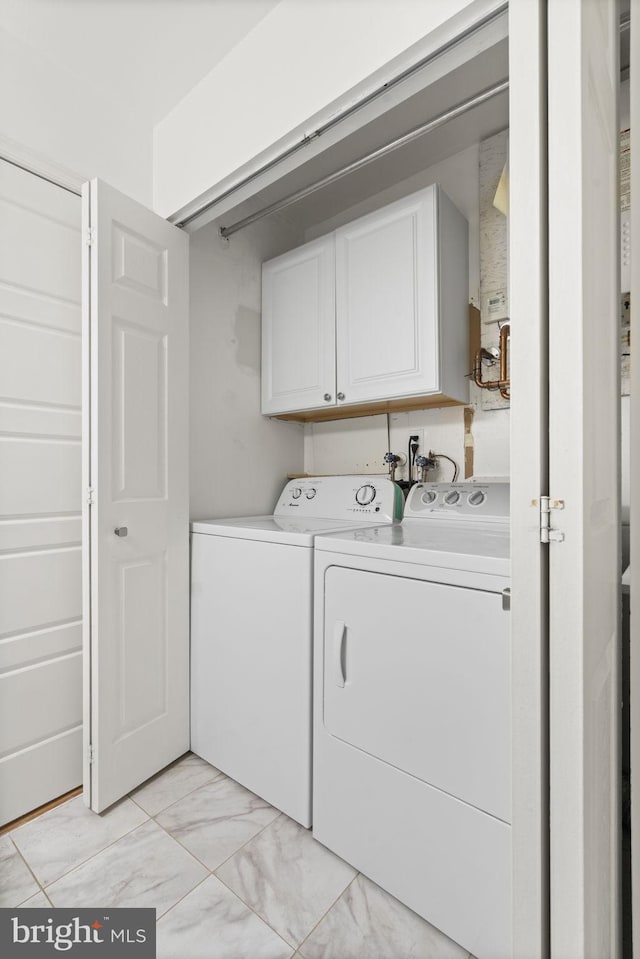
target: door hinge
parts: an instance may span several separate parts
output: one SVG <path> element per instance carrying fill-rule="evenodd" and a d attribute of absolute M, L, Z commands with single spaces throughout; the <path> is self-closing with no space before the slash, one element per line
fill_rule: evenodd
<path fill-rule="evenodd" d="M 95 229 L 91 227 L 88 227 L 85 232 L 85 244 L 90 247 L 92 246 L 95 240 Z"/>
<path fill-rule="evenodd" d="M 95 505 L 95 487 L 88 487 L 86 490 L 86 503 L 91 506 Z"/>
<path fill-rule="evenodd" d="M 89 765 L 93 764 L 95 759 L 95 750 L 94 746 L 90 744 L 88 747 L 88 761 Z"/>
<path fill-rule="evenodd" d="M 540 520 L 540 542 L 544 544 L 548 544 L 552 542 L 562 542 L 565 538 L 564 533 L 560 530 L 551 528 L 551 510 L 563 510 L 565 506 L 564 500 L 551 499 L 549 496 L 540 496 L 539 500 Z M 536 505 L 535 499 L 531 505 Z"/>

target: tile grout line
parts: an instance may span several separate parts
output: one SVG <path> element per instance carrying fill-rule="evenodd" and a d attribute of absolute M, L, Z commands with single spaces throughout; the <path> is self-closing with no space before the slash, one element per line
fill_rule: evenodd
<path fill-rule="evenodd" d="M 187 897 L 211 877 L 212 873 L 209 873 L 200 880 L 171 906 L 156 918 L 156 925 Z"/>
<path fill-rule="evenodd" d="M 248 839 L 213 870 L 190 850 L 178 839 L 174 836 L 160 823 L 156 823 L 164 832 L 208 871 L 209 876 L 213 876 L 224 885 L 227 890 L 244 905 L 252 913 L 273 931 L 286 944 L 297 950 L 295 946 L 287 940 L 262 916 L 234 890 L 217 874 L 216 870 L 220 869 L 224 865 L 254 839 L 255 839 L 271 825 L 277 821 L 284 814 L 278 811 L 278 814 L 268 823 L 264 825 L 261 829 Z M 190 894 L 186 892 L 185 896 Z M 192 888 L 197 888 L 197 885 Z"/>
<path fill-rule="evenodd" d="M 228 891 L 277 936 L 283 942 L 297 952 L 298 947 L 284 938 L 277 930 L 218 875 L 215 870 L 212 870 L 190 850 L 185 846 L 160 823 L 156 823 L 168 836 L 178 844 L 208 871 L 207 875 L 156 920 L 157 923 L 197 888 L 209 878 L 213 877 L 225 887 Z M 219 869 L 231 859 L 253 840 L 285 814 L 279 811 L 276 816 L 251 837 L 215 868 Z"/>
<path fill-rule="evenodd" d="M 278 817 L 268 824 L 258 833 L 237 850 L 222 863 L 212 873 L 221 882 L 252 912 L 260 919 L 268 925 L 286 944 L 291 946 L 297 952 L 326 915 L 336 904 L 346 891 L 360 874 L 358 871 L 355 875 L 338 895 L 331 903 L 325 912 L 305 937 L 299 944 L 295 944 L 284 938 L 283 934 L 279 932 L 270 924 L 266 918 L 259 913 L 247 902 L 242 897 L 238 892 L 230 887 L 221 876 L 217 875 L 217 870 L 219 869 L 233 858 L 247 845 L 254 839 L 255 839 L 279 818 L 287 814 L 280 812 Z"/>
<path fill-rule="evenodd" d="M 283 934 L 279 932 L 260 914 L 233 889 L 227 884 L 223 878 L 214 873 L 211 874 L 230 892 L 254 915 L 271 930 L 288 946 L 294 950 L 294 955 L 298 950 L 299 946 L 295 945 L 285 938 Z M 289 959 L 293 959 L 293 955 Z"/>
<path fill-rule="evenodd" d="M 284 944 L 294 949 L 294 954 L 288 959 L 293 959 L 293 955 L 297 952 L 297 948 L 290 943 L 265 920 L 260 916 L 233 890 L 221 879 L 210 870 L 209 873 L 188 892 L 156 920 L 156 925 L 162 919 L 166 917 L 177 905 L 185 899 L 200 886 L 210 878 L 215 878 L 226 889 L 268 928 L 276 935 L 277 935 Z"/>
<path fill-rule="evenodd" d="M 297 948 L 300 950 L 309 939 L 313 933 L 338 903 L 341 898 L 345 895 L 347 891 L 359 877 L 362 874 L 358 871 L 352 879 L 333 902 L 332 902 L 328 908 Z"/>
<path fill-rule="evenodd" d="M 29 872 L 37 884 L 40 891 L 46 895 L 44 888 L 23 854 L 8 833 L 7 835 L 10 841 L 17 854 L 24 863 Z M 25 902 L 32 896 L 28 896 L 23 902 Z M 35 896 L 37 893 L 33 893 Z M 21 903 L 17 905 L 23 905 Z"/>
<path fill-rule="evenodd" d="M 168 836 L 178 844 L 212 874 L 218 869 L 222 867 L 225 863 L 250 842 L 259 835 L 283 814 L 274 807 L 269 804 L 268 805 L 277 812 L 275 817 L 259 829 L 255 834 L 250 837 L 240 846 L 224 860 L 212 869 L 191 850 L 177 837 L 172 834 L 162 823 L 158 822 L 156 816 L 159 816 L 165 813 L 170 807 L 165 807 L 165 809 L 161 810 L 154 816 L 150 817 Z M 204 786 L 212 785 L 214 782 L 218 782 L 218 780 L 214 780 L 197 788 L 204 788 Z M 176 800 L 176 803 L 170 804 L 173 805 L 183 800 Z M 225 774 L 221 774 L 227 779 L 229 779 Z M 235 782 L 234 780 L 230 780 L 231 782 Z M 186 796 L 182 798 L 187 798 Z M 191 791 L 195 792 L 196 790 Z"/>
<path fill-rule="evenodd" d="M 219 775 L 195 787 L 177 799 L 172 801 L 166 806 L 152 814 L 147 811 L 135 798 L 134 792 L 127 794 L 127 798 L 131 799 L 137 806 L 151 818 L 154 818 L 167 810 L 177 803 L 188 797 L 198 790 L 207 786 L 224 778 L 230 778 L 219 770 Z M 135 792 L 144 787 L 144 785 L 136 788 Z"/>
<path fill-rule="evenodd" d="M 216 873 L 220 869 L 228 862 L 251 842 L 256 839 L 267 829 L 285 814 L 278 810 L 276 810 L 277 814 L 271 821 L 260 828 L 261 829 L 248 839 L 213 870 L 211 872 Z M 271 808 L 276 809 L 276 806 Z"/>
<path fill-rule="evenodd" d="M 175 836 L 164 826 L 153 817 L 151 819 L 159 829 L 161 829 L 166 836 L 174 842 L 204 868 L 206 869 L 209 874 L 213 874 L 213 870 L 191 850 L 179 839 Z"/>
<path fill-rule="evenodd" d="M 145 822 L 139 823 L 115 839 L 87 858 L 76 864 L 45 885 L 41 886 L 46 895 L 46 890 L 63 878 L 70 875 L 78 869 L 85 865 L 121 840 L 146 824 L 146 822 L 151 821 L 151 817 L 147 817 Z"/>
<path fill-rule="evenodd" d="M 158 827 L 164 831 L 167 836 L 175 842 L 208 871 L 208 875 L 177 901 L 181 901 L 210 876 L 214 876 L 218 881 L 254 915 L 269 928 L 287 945 L 297 951 L 297 947 L 286 939 L 262 916 L 220 877 L 216 872 L 253 840 L 285 814 L 277 810 L 277 815 L 268 823 L 264 825 L 261 829 L 248 839 L 213 870 L 181 842 L 178 838 L 174 836 L 160 823 L 151 817 Z M 171 906 L 157 921 L 175 907 Z"/>

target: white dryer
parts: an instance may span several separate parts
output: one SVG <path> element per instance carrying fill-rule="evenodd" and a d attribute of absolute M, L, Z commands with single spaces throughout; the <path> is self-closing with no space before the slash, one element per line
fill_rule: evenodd
<path fill-rule="evenodd" d="M 295 479 L 285 485 L 273 515 L 192 522 L 191 603 L 191 748 L 195 753 L 306 827 L 311 825 L 313 544 L 316 533 L 391 523 L 402 514 L 402 493 L 388 478 L 362 476 Z"/>
<path fill-rule="evenodd" d="M 508 959 L 511 954 L 510 909 L 511 727 L 509 613 L 509 487 L 505 483 L 416 484 L 409 495 L 402 525 L 318 536 L 315 543 L 314 761 L 313 832 L 316 838 L 480 959 Z"/>

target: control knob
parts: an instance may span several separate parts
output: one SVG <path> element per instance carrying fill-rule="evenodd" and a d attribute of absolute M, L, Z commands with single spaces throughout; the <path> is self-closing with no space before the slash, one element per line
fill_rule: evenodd
<path fill-rule="evenodd" d="M 448 505 L 454 505 L 458 503 L 460 499 L 460 491 L 453 489 L 447 492 L 444 497 L 444 502 Z"/>
<path fill-rule="evenodd" d="M 305 492 L 306 498 L 309 500 L 313 499 L 316 495 L 317 490 L 315 489 L 317 488 L 308 488 Z"/>
<path fill-rule="evenodd" d="M 371 504 L 375 498 L 376 494 L 376 490 L 374 486 L 370 484 L 365 484 L 358 489 L 355 495 L 356 501 L 359 505 L 365 506 Z"/>
<path fill-rule="evenodd" d="M 297 487 L 292 489 L 292 498 L 295 499 L 299 499 L 302 493 L 302 489 Z"/>
<path fill-rule="evenodd" d="M 431 489 L 424 492 L 421 497 L 422 502 L 426 505 L 430 505 L 434 503 L 437 498 L 437 492 Z"/>
<path fill-rule="evenodd" d="M 474 506 L 480 506 L 485 502 L 486 498 L 486 494 L 481 490 L 476 490 L 469 494 L 467 501 L 469 505 Z"/>

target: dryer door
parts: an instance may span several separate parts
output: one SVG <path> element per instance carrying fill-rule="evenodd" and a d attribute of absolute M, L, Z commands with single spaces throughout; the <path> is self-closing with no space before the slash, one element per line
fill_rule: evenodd
<path fill-rule="evenodd" d="M 510 823 L 510 675 L 509 614 L 503 611 L 501 594 L 339 567 L 329 568 L 325 580 L 324 693 L 323 723 L 331 735 L 503 820 Z"/>

